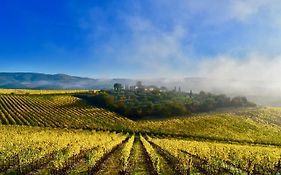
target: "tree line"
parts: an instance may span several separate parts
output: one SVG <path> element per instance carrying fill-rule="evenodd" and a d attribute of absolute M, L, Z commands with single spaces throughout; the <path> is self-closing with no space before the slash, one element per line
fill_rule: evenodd
<path fill-rule="evenodd" d="M 124 90 L 118 87 L 113 90 L 105 91 L 101 91 L 97 93 L 85 95 L 85 94 L 78 96 L 85 100 L 89 103 L 95 106 L 100 107 L 116 112 L 121 115 L 123 115 L 132 119 L 153 118 L 162 118 L 174 116 L 188 115 L 188 114 L 212 111 L 220 108 L 239 107 L 254 107 L 257 105 L 248 101 L 246 97 L 240 96 L 234 97 L 232 98 L 225 95 L 224 94 L 218 95 L 202 91 L 198 93 L 169 91 L 161 92 L 159 90 L 149 91 L 138 91 Z"/>

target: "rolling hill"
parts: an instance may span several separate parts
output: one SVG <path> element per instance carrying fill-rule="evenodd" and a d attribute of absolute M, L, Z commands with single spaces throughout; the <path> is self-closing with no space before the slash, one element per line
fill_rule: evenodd
<path fill-rule="evenodd" d="M 23 125 L 50 127 L 103 130 L 116 131 L 122 131 L 153 134 L 156 135 L 169 135 L 177 137 L 182 137 L 223 141 L 247 142 L 252 143 L 274 144 L 281 145 L 281 140 L 280 136 L 281 130 L 281 110 L 278 108 L 259 108 L 241 109 L 237 111 L 227 112 L 219 112 L 200 114 L 184 117 L 175 117 L 171 119 L 155 120 L 149 120 L 133 121 L 117 114 L 106 110 L 89 105 L 84 101 L 70 94 L 24 94 L 4 94 L 0 95 L 0 107 L 1 111 L 0 120 L 2 124 Z"/>
<path fill-rule="evenodd" d="M 84 101 L 73 96 L 73 91 L 61 91 L 55 94 L 50 94 L 51 90 L 37 94 L 37 90 L 27 90 L 28 94 L 22 90 L 9 94 L 1 93 L 0 98 L 0 174 L 105 174 L 215 174 L 278 174 L 281 169 L 280 159 L 281 151 L 281 140 L 280 136 L 281 130 L 281 108 L 248 108 L 224 112 L 215 112 L 183 117 L 176 117 L 164 120 L 149 120 L 133 121 L 109 111 L 91 106 Z M 85 93 L 85 91 L 74 91 L 76 93 Z"/>

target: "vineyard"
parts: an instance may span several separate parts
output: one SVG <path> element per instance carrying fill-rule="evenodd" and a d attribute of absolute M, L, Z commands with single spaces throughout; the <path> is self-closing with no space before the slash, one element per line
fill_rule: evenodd
<path fill-rule="evenodd" d="M 248 145 L 229 144 L 219 143 L 205 142 L 191 141 L 172 139 L 167 139 L 149 138 L 149 140 L 154 147 L 160 151 L 162 151 L 164 155 L 166 155 L 170 161 L 174 163 L 178 170 L 184 174 L 190 174 L 198 172 L 204 173 L 217 174 L 276 174 L 281 171 L 281 151 L 280 147 L 268 146 L 268 147 Z"/>
<path fill-rule="evenodd" d="M 146 133 L 150 133 L 154 135 L 167 136 L 171 136 L 175 137 L 186 138 L 186 137 L 198 140 L 212 140 L 226 142 L 240 142 L 252 144 L 252 143 L 256 143 L 272 145 L 281 145 L 281 139 L 280 135 L 281 131 L 281 124 L 276 125 L 276 124 L 261 119 L 257 114 L 254 120 L 251 115 L 246 115 L 252 113 L 258 113 L 263 111 L 265 109 L 261 108 L 254 111 L 249 110 L 241 112 L 241 114 L 231 113 L 220 113 L 204 114 L 196 115 L 192 117 L 179 117 L 172 119 L 165 120 L 145 121 L 138 121 L 138 130 Z M 269 120 L 274 117 L 267 114 Z M 281 111 L 280 109 L 279 120 L 281 117 Z"/>
<path fill-rule="evenodd" d="M 233 144 L 219 143 L 167 138 L 160 138 L 141 135 L 99 131 L 89 131 L 69 129 L 54 129 L 39 127 L 15 126 L 0 126 L 0 132 L 1 137 L 0 146 L 0 166 L 1 174 L 107 174 L 211 174 L 278 174 L 281 170 L 281 151 L 280 147 L 270 146 Z"/>
<path fill-rule="evenodd" d="M 281 108 L 259 108 L 228 112 L 200 114 L 190 117 L 177 117 L 165 120 L 155 120 L 133 121 L 110 111 L 88 105 L 82 100 L 72 95 L 73 91 L 57 93 L 30 91 L 28 95 L 25 91 L 14 93 L 5 93 L 3 89 L 0 98 L 0 174 L 101 174 L 212 174 L 276 174 L 281 173 L 281 121 Z"/>
<path fill-rule="evenodd" d="M 0 145 L 0 170 L 6 173 L 13 172 L 17 172 L 21 174 L 25 174 L 30 173 L 36 170 L 35 174 L 39 174 L 43 172 L 47 173 L 58 174 L 74 169 L 75 165 L 83 164 L 83 169 L 80 169 L 81 172 L 85 171 L 86 172 L 90 171 L 103 155 L 108 153 L 115 147 L 123 142 L 130 135 L 104 132 L 68 130 L 50 129 L 35 127 L 21 127 L 1 126 L 0 131 L 1 138 Z"/>
<path fill-rule="evenodd" d="M 0 94 L 38 94 L 42 95 L 43 94 L 67 94 L 82 93 L 95 92 L 98 90 L 90 90 L 92 91 L 88 90 L 37 90 L 21 89 L 0 89 Z"/>
<path fill-rule="evenodd" d="M 0 95 L 0 110 L 1 108 L 0 120 L 2 124 L 19 125 L 37 126 L 48 127 L 57 127 L 68 128 L 85 129 L 89 128 L 99 130 L 121 130 L 125 129 L 124 125 L 131 125 L 132 121 L 119 116 L 117 114 L 98 108 L 94 108 L 87 105 L 82 102 L 77 98 L 69 95 Z"/>

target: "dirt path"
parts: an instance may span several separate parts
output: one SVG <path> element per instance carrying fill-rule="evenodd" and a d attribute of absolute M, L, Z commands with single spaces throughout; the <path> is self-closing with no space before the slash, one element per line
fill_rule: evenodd
<path fill-rule="evenodd" d="M 148 174 L 149 167 L 147 162 L 147 158 L 144 153 L 144 149 L 139 139 L 139 137 L 136 137 L 135 141 L 133 145 L 132 151 L 130 159 L 130 162 L 131 174 L 138 175 L 148 175 L 149 173 Z"/>
<path fill-rule="evenodd" d="M 139 137 L 140 136 L 136 136 L 133 145 L 129 159 L 128 174 L 137 175 L 152 175 L 153 169 L 151 162 L 146 154 L 145 149 L 142 144 Z M 125 145 L 125 141 L 117 146 L 100 161 L 96 168 L 91 171 L 91 174 L 100 175 L 119 175 L 122 169 L 121 163 L 122 151 Z M 72 167 L 70 171 L 64 173 L 72 175 L 73 174 L 88 175 L 88 167 L 83 157 L 75 162 L 76 166 Z M 159 156 L 160 162 L 161 175 L 171 175 L 176 174 L 169 164 L 169 163 L 155 148 L 155 150 Z M 38 174 L 42 175 L 44 174 L 48 174 L 48 171 L 43 171 L 47 169 L 41 169 L 33 174 Z"/>

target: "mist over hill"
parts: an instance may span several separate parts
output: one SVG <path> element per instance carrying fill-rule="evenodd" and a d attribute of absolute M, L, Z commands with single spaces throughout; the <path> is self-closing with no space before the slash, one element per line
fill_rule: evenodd
<path fill-rule="evenodd" d="M 193 77 L 181 79 L 158 78 L 150 79 L 111 79 L 97 79 L 82 77 L 72 76 L 64 74 L 54 74 L 32 73 L 0 73 L 0 88 L 32 89 L 111 89 L 115 83 L 119 83 L 130 86 L 135 85 L 136 81 L 141 80 L 144 85 L 149 85 L 164 86 L 171 90 L 175 88 L 178 90 L 179 88 L 183 91 L 189 91 L 198 92 L 202 90 L 208 92 L 219 94 L 223 93 L 230 96 L 238 96 L 236 95 L 246 96 L 250 100 L 260 105 L 264 105 L 281 106 L 281 87 L 279 82 L 254 81 L 234 79 L 221 79 L 207 78 Z"/>

